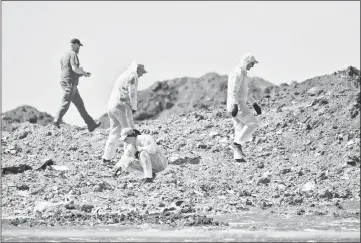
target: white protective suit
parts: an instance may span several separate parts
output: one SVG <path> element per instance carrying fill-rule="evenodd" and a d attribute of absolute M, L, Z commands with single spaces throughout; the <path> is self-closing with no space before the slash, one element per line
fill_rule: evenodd
<path fill-rule="evenodd" d="M 230 73 L 228 79 L 227 102 L 227 111 L 232 112 L 233 107 L 234 103 L 238 105 L 238 113 L 236 117 L 232 117 L 234 124 L 235 132 L 234 143 L 240 144 L 242 145 L 251 138 L 252 135 L 259 125 L 257 120 L 252 111 L 247 107 L 246 103 L 247 101 L 253 104 L 255 101 L 251 94 L 247 91 L 249 90 L 247 78 L 247 72 L 246 67 L 250 62 L 254 62 L 255 58 L 250 54 L 245 54 L 241 60 L 240 64 L 235 67 Z"/>
<path fill-rule="evenodd" d="M 104 149 L 103 159 L 110 160 L 114 155 L 118 144 L 118 140 L 120 136 L 121 130 L 123 128 L 129 127 L 134 128 L 134 124 L 133 119 L 132 110 L 137 110 L 137 96 L 138 76 L 137 72 L 138 64 L 136 61 L 133 61 L 126 71 L 119 76 L 116 81 L 113 87 L 110 97 L 108 101 L 108 107 L 107 111 L 110 121 L 110 129 L 109 136 Z"/>
<path fill-rule="evenodd" d="M 158 146 L 151 135 L 143 134 L 145 135 L 138 135 L 136 139 L 136 147 L 133 146 L 133 144 L 124 143 L 124 154 L 120 160 L 115 166 L 115 168 L 121 167 L 124 172 L 128 169 L 137 171 L 144 172 L 144 178 L 152 178 L 152 172 L 157 173 L 162 171 L 168 167 L 168 161 L 163 150 Z M 135 152 L 139 150 L 139 159 L 135 159 Z"/>

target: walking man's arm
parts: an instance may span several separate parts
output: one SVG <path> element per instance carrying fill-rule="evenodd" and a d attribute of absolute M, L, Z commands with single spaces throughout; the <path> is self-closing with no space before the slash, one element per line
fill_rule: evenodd
<path fill-rule="evenodd" d="M 70 59 L 71 66 L 73 71 L 78 74 L 81 75 L 85 75 L 83 76 L 89 77 L 90 75 L 90 73 L 86 72 L 81 68 L 79 66 L 79 61 L 77 55 L 74 53 L 72 53 Z"/>

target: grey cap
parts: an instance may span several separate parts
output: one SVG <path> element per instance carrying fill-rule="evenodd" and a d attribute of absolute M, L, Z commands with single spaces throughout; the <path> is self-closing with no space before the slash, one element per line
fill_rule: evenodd
<path fill-rule="evenodd" d="M 79 39 L 75 38 L 74 38 L 70 40 L 70 43 L 77 44 L 79 44 L 80 46 L 84 46 L 83 45 L 80 41 Z"/>

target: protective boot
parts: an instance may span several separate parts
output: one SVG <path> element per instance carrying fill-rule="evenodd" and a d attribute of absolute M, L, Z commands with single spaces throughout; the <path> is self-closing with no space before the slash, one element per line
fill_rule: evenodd
<path fill-rule="evenodd" d="M 232 144 L 229 146 L 234 152 L 234 159 L 238 162 L 245 162 L 245 157 L 246 157 L 242 150 L 242 146 L 239 144 Z"/>

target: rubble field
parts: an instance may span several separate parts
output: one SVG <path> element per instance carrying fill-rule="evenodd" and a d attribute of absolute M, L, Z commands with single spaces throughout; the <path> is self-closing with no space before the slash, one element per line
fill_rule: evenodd
<path fill-rule="evenodd" d="M 344 70 L 297 83 L 281 86 L 280 91 L 273 97 L 266 97 L 259 101 L 263 113 L 258 118 L 260 126 L 244 149 L 248 161 L 241 163 L 234 161 L 232 151 L 228 147 L 233 137 L 233 122 L 223 105 L 153 120 L 139 121 L 136 125 L 142 133 L 152 134 L 167 154 L 169 165 L 166 170 L 158 174 L 154 182 L 149 184 L 141 184 L 142 173 L 127 172 L 115 178 L 111 176 L 114 169 L 101 164 L 101 157 L 109 131 L 99 128 L 92 133 L 83 128 L 65 124 L 59 129 L 49 125 L 34 124 L 27 122 L 13 126 L 12 131 L 2 131 L 1 143 L 2 151 L 2 222 L 17 226 L 67 226 L 118 224 L 122 225 L 161 224 L 172 226 L 209 226 L 228 227 L 227 223 L 215 219 L 212 215 L 237 213 L 246 211 L 255 212 L 267 212 L 279 215 L 312 215 L 360 219 L 360 72 L 352 67 Z M 120 143 L 113 164 L 120 159 L 124 147 Z M 5 169 L 12 166 L 17 168 Z"/>

